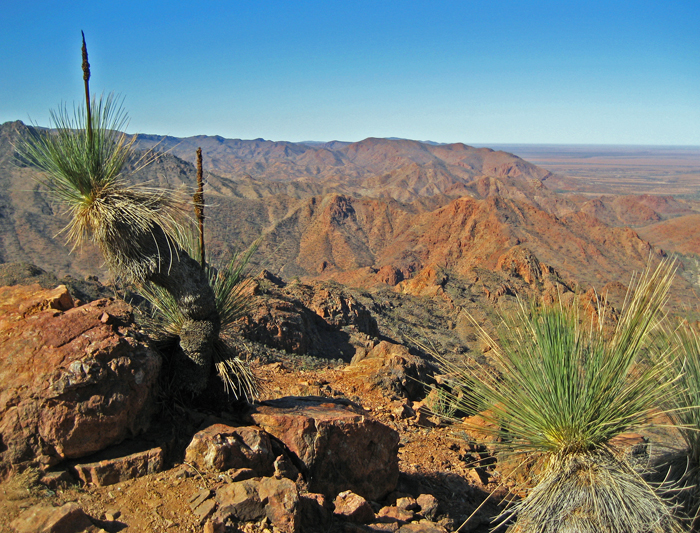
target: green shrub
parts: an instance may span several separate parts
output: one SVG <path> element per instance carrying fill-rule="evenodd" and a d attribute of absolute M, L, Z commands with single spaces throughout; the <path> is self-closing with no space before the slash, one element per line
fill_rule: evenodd
<path fill-rule="evenodd" d="M 653 363 L 643 364 L 640 356 L 648 350 L 667 350 L 651 340 L 665 318 L 663 309 L 675 270 L 671 261 L 665 261 L 655 270 L 647 269 L 636 281 L 620 318 L 610 335 L 606 334 L 604 309 L 600 309 L 590 317 L 582 317 L 576 305 L 530 306 L 521 305 L 517 316 L 503 322 L 498 343 L 476 322 L 482 340 L 493 347 L 489 354 L 495 368 L 459 365 L 438 356 L 453 388 L 472 392 L 461 400 L 466 410 L 475 406 L 486 423 L 477 428 L 482 433 L 491 433 L 498 454 L 527 454 L 538 459 L 541 471 L 538 484 L 527 495 L 505 512 L 501 519 L 515 518 L 512 531 L 533 532 L 610 532 L 623 533 L 680 531 L 671 510 L 610 442 L 613 438 L 649 423 L 660 405 L 675 398 L 674 382 L 670 379 L 666 353 L 658 353 Z"/>

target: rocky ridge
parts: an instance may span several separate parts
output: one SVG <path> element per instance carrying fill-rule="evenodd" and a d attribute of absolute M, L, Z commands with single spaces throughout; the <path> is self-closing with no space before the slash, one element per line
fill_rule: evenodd
<path fill-rule="evenodd" d="M 697 212 L 697 206 L 688 200 L 657 196 L 597 197 L 558 194 L 546 186 L 553 178 L 547 172 L 510 154 L 460 145 L 434 145 L 403 140 L 369 139 L 356 143 L 331 143 L 327 146 L 265 141 L 232 141 L 219 138 L 166 139 L 140 135 L 139 146 L 146 149 L 160 141 L 159 150 L 173 149 L 133 178 L 167 187 L 193 186 L 195 175 L 188 146 L 201 143 L 212 171 L 207 177 L 209 251 L 218 258 L 265 235 L 255 262 L 286 279 L 331 279 L 356 286 L 394 285 L 418 275 L 422 269 L 437 265 L 461 277 L 474 268 L 496 269 L 500 258 L 520 247 L 557 271 L 569 283 L 598 287 L 612 281 L 625 283 L 630 271 L 642 268 L 650 255 L 674 252 L 674 241 L 648 231 L 651 243 L 639 237 L 640 228 Z M 105 275 L 96 252 L 88 248 L 71 257 L 57 236 L 65 221 L 60 211 L 31 180 L 35 170 L 18 162 L 9 146 L 27 133 L 24 124 L 17 122 L 0 125 L 0 179 L 3 185 L 0 194 L 0 261 L 30 261 L 65 275 Z M 656 239 L 667 245 L 660 251 Z"/>

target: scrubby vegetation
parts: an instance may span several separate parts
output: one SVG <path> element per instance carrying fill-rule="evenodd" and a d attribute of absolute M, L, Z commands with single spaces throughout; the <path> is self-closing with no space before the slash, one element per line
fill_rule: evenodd
<path fill-rule="evenodd" d="M 605 309 L 596 309 L 588 316 L 582 316 L 576 305 L 522 306 L 517 316 L 504 322 L 497 342 L 480 326 L 480 336 L 492 349 L 489 353 L 493 369 L 478 365 L 465 366 L 440 358 L 453 390 L 469 391 L 452 399 L 465 410 L 476 411 L 487 424 L 479 425 L 479 431 L 494 436 L 494 447 L 500 455 L 526 454 L 537 459 L 538 481 L 526 497 L 507 510 L 501 518 L 515 520 L 512 531 L 543 532 L 661 532 L 681 530 L 672 510 L 614 446 L 612 438 L 649 424 L 661 406 L 675 401 L 678 389 L 669 361 L 670 347 L 653 342 L 653 334 L 659 331 L 665 317 L 663 309 L 674 272 L 673 262 L 665 261 L 654 271 L 648 270 L 637 280 L 626 306 L 611 334 L 606 334 Z M 654 350 L 661 350 L 651 358 L 641 357 Z"/>
<path fill-rule="evenodd" d="M 83 38 L 83 67 L 86 103 L 70 113 L 65 106 L 51 113 L 52 129 L 48 131 L 35 129 L 33 137 L 19 148 L 23 158 L 45 172 L 43 183 L 55 199 L 66 206 L 70 221 L 64 232 L 75 248 L 89 238 L 99 247 L 109 267 L 120 277 L 143 287 L 146 295 L 161 295 L 161 309 L 177 314 L 178 355 L 175 362 L 178 367 L 179 387 L 198 393 L 205 389 L 214 360 L 228 387 L 234 387 L 248 397 L 256 390 L 245 365 L 231 356 L 222 343 L 221 327 L 230 323 L 240 305 L 240 293 L 236 290 L 241 273 L 234 261 L 216 274 L 207 266 L 203 267 L 188 251 L 186 236 L 192 223 L 186 197 L 166 189 L 150 188 L 130 183 L 123 171 L 126 162 L 134 157 L 131 140 L 122 132 L 127 123 L 126 114 L 112 95 L 91 99 L 89 93 L 89 66 L 86 46 Z M 136 167 L 149 162 L 142 159 Z"/>

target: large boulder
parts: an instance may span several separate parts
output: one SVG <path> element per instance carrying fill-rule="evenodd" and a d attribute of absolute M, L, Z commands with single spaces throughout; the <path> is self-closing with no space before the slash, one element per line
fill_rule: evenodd
<path fill-rule="evenodd" d="M 355 381 L 359 387 L 372 388 L 379 388 L 389 395 L 393 395 L 414 400 L 424 397 L 424 385 L 431 382 L 432 369 L 429 363 L 417 356 L 411 354 L 407 347 L 386 341 L 382 341 L 369 350 L 358 350 L 350 365 L 346 369 L 346 379 Z"/>
<path fill-rule="evenodd" d="M 274 472 L 274 462 L 276 458 L 270 438 L 268 434 L 256 427 L 233 427 L 223 424 L 213 424 L 195 434 L 186 450 L 185 461 L 200 469 L 218 471 L 247 468 L 252 470 L 257 476 L 271 476 Z"/>
<path fill-rule="evenodd" d="M 143 341 L 132 325 L 129 305 L 104 298 L 76 308 L 65 286 L 48 291 L 38 285 L 0 287 L 0 475 L 16 466 L 33 465 L 48 467 L 67 459 L 86 456 L 139 433 L 147 428 L 154 406 L 153 390 L 161 365 L 161 357 Z"/>
<path fill-rule="evenodd" d="M 255 423 L 276 438 L 283 442 L 299 461 L 308 482 L 308 490 L 334 498 L 338 493 L 349 490 L 370 500 L 380 500 L 395 489 L 398 481 L 398 451 L 399 437 L 396 431 L 373 419 L 361 408 L 349 402 L 317 397 L 287 397 L 265 402 L 252 408 L 250 416 Z"/>
<path fill-rule="evenodd" d="M 266 276 L 258 281 L 253 291 L 257 296 L 254 307 L 244 322 L 238 325 L 240 334 L 250 340 L 292 353 L 310 355 L 334 359 L 339 358 L 349 362 L 358 347 L 364 345 L 368 338 L 379 336 L 377 321 L 365 306 L 337 284 L 315 282 L 304 284 L 283 285 L 269 280 L 270 276 Z"/>

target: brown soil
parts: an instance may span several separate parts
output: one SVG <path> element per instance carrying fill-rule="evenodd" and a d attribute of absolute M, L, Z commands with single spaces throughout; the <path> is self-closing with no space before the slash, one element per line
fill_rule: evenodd
<path fill-rule="evenodd" d="M 412 419 L 400 419 L 392 411 L 405 402 L 355 380 L 340 367 L 309 370 L 290 368 L 291 363 L 256 364 L 256 371 L 265 385 L 264 399 L 302 395 L 321 395 L 347 398 L 360 404 L 377 419 L 397 430 L 400 435 L 400 477 L 398 491 L 416 497 L 425 492 L 437 497 L 441 505 L 442 525 L 451 531 L 458 528 L 496 486 L 492 484 L 482 485 L 473 461 L 479 457 L 475 450 L 450 426 L 421 427 Z M 0 486 L 0 515 L 5 518 L 0 525 L 0 532 L 10 531 L 8 524 L 25 509 L 39 503 L 47 503 L 57 506 L 75 501 L 92 518 L 101 521 L 98 525 L 108 531 L 161 532 L 166 533 L 203 531 L 203 527 L 189 508 L 188 499 L 203 488 L 215 489 L 226 481 L 226 473 L 200 472 L 187 465 L 176 463 L 166 471 L 105 487 L 66 486 L 53 491 L 40 484 L 28 473 Z M 485 532 L 489 530 L 488 520 L 499 512 L 495 504 L 505 493 L 501 490 L 473 517 L 463 531 Z M 257 524 L 241 524 L 226 531 L 252 533 L 273 532 L 272 527 L 264 522 Z M 331 526 L 330 531 L 344 531 L 341 523 Z M 108 521 L 108 514 L 119 513 L 115 521 Z M 488 469 L 480 469 L 481 475 L 489 476 Z"/>

